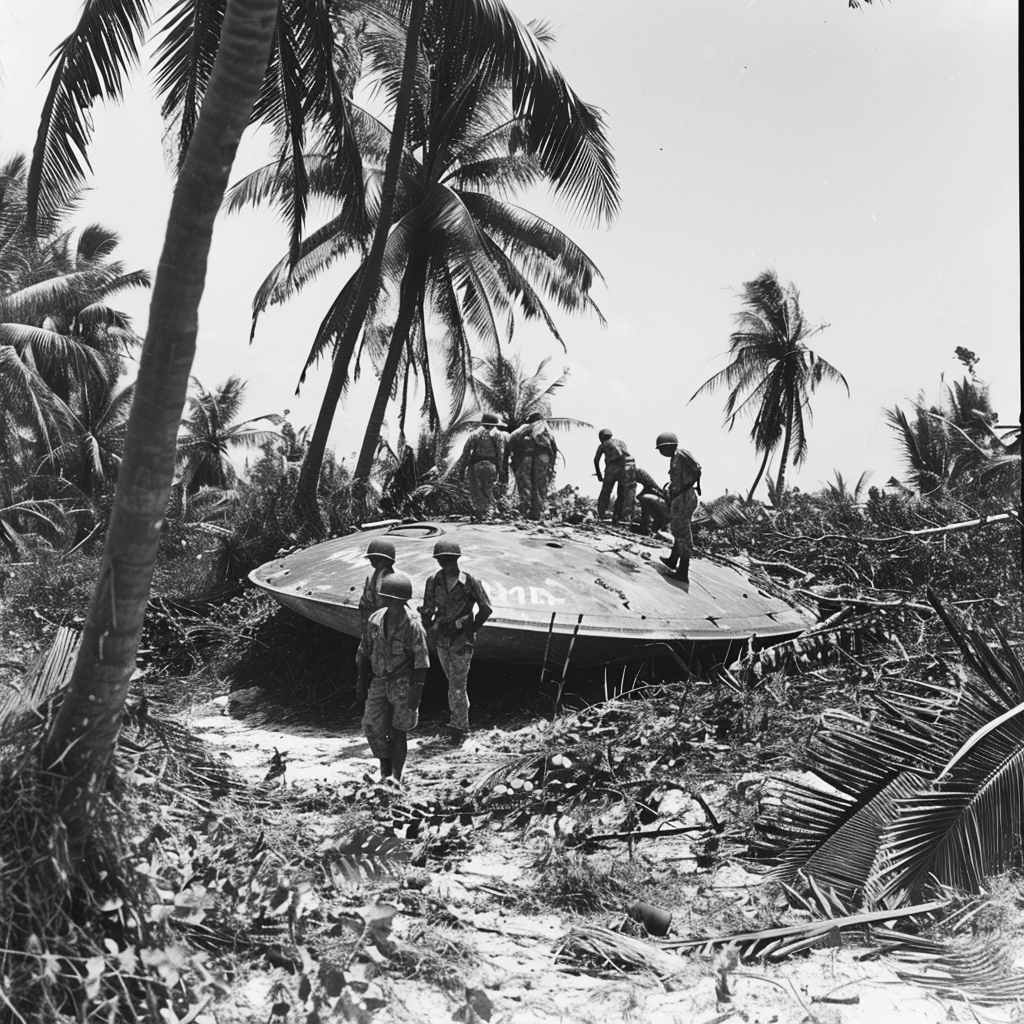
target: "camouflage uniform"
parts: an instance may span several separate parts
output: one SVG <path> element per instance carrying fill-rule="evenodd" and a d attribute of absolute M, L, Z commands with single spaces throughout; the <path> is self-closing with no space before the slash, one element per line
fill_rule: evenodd
<path fill-rule="evenodd" d="M 553 434 L 543 418 L 519 426 L 510 436 L 507 451 L 515 477 L 519 496 L 520 512 L 531 519 L 540 521 L 546 503 L 549 486 L 554 475 L 554 460 L 558 450 Z"/>
<path fill-rule="evenodd" d="M 358 606 L 362 621 L 364 625 L 373 612 L 385 606 L 379 592 L 381 582 L 387 576 L 394 572 L 393 565 L 389 564 L 373 571 L 365 580 L 362 594 Z"/>
<path fill-rule="evenodd" d="M 391 635 L 385 633 L 386 607 L 374 611 L 365 624 L 357 653 L 366 657 L 371 665 L 372 677 L 365 703 L 362 727 L 374 756 L 384 761 L 391 759 L 390 733 L 392 729 L 407 732 L 415 729 L 418 723 L 418 708 L 409 708 L 409 694 L 414 670 L 428 667 L 430 662 L 426 634 L 418 613 L 403 605 L 404 615 Z"/>
<path fill-rule="evenodd" d="M 681 449 L 672 454 L 669 470 L 669 500 L 670 528 L 674 539 L 673 554 L 689 558 L 693 552 L 691 520 L 698 503 L 697 492 L 695 485 L 699 485 L 699 477 L 693 477 L 689 467 L 689 460 L 693 458 Z"/>
<path fill-rule="evenodd" d="M 595 470 L 599 472 L 599 463 L 603 453 L 605 464 L 602 487 L 597 502 L 597 518 L 603 518 L 607 512 L 613 487 L 617 486 L 615 503 L 612 514 L 612 523 L 631 523 L 633 518 L 636 486 L 636 465 L 624 442 L 613 437 L 600 444 L 594 458 Z"/>
<path fill-rule="evenodd" d="M 449 681 L 448 698 L 450 713 L 450 728 L 462 732 L 469 732 L 469 702 L 467 690 L 468 675 L 474 648 L 474 606 L 490 614 L 491 606 L 483 586 L 475 577 L 461 570 L 450 586 L 442 569 L 427 579 L 424 593 L 423 612 L 430 624 L 429 629 L 435 641 L 438 659 Z M 454 622 L 464 616 L 468 619 L 463 626 L 457 627 Z"/>
<path fill-rule="evenodd" d="M 469 436 L 459 460 L 466 468 L 466 476 L 475 513 L 482 516 L 488 513 L 495 500 L 494 489 L 496 482 L 504 483 L 505 453 L 509 435 L 496 427 L 481 426 Z"/>

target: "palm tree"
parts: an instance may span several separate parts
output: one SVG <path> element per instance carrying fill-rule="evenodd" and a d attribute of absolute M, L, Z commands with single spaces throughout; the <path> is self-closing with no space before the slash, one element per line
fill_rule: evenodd
<path fill-rule="evenodd" d="M 360 32 L 379 11 L 376 22 L 403 26 L 399 15 L 409 12 L 401 76 L 394 98 L 395 112 L 374 237 L 362 274 L 331 312 L 332 373 L 300 478 L 298 505 L 314 510 L 316 489 L 334 411 L 347 384 L 351 361 L 368 311 L 380 290 L 380 275 L 404 149 L 405 129 L 417 83 L 431 78 L 443 87 L 473 72 L 478 82 L 501 81 L 510 85 L 514 116 L 523 119 L 520 146 L 537 158 L 556 191 L 599 219 L 611 219 L 619 205 L 618 185 L 599 112 L 579 100 L 541 50 L 547 34 L 530 32 L 497 0 L 421 0 L 327 5 L 323 0 L 282 0 L 275 36 L 275 51 L 254 117 L 273 127 L 279 163 L 290 167 L 293 189 L 285 203 L 291 231 L 290 260 L 296 263 L 310 184 L 302 153 L 303 139 L 314 133 L 328 142 L 321 150 L 332 158 L 356 217 L 361 209 L 359 156 L 349 126 L 350 95 L 359 61 Z M 86 152 L 90 133 L 88 110 L 97 97 L 119 98 L 127 67 L 137 60 L 140 44 L 150 26 L 150 7 L 141 0 L 112 0 L 87 6 L 76 29 L 55 52 L 53 80 L 43 112 L 29 180 L 34 201 L 42 181 L 66 188 L 83 177 L 80 155 Z M 185 152 L 221 29 L 219 4 L 180 4 L 165 24 L 156 56 L 165 115 L 178 118 L 180 153 Z M 429 66 L 420 61 L 419 26 L 427 25 L 427 39 L 446 39 L 448 46 L 429 50 Z"/>
<path fill-rule="evenodd" d="M 430 318 L 442 329 L 436 343 L 452 393 L 453 411 L 461 407 L 471 375 L 470 334 L 496 352 L 505 331 L 511 334 L 513 305 L 518 304 L 527 319 L 541 319 L 558 338 L 554 323 L 531 279 L 565 310 L 597 310 L 588 292 L 599 271 L 589 258 L 557 228 L 501 199 L 511 188 L 529 186 L 544 178 L 538 159 L 515 151 L 515 139 L 521 128 L 509 115 L 505 89 L 491 86 L 473 90 L 467 81 L 448 102 L 434 89 L 430 109 L 416 112 L 409 144 L 427 159 L 406 158 L 396 209 L 397 221 L 387 241 L 383 270 L 384 283 L 397 298 L 397 317 L 392 324 L 393 308 L 381 302 L 368 319 L 363 344 L 382 367 L 377 397 L 355 471 L 356 478 L 368 477 L 388 403 L 400 376 L 404 376 L 400 422 L 404 430 L 410 374 L 423 374 L 426 392 L 423 411 L 431 428 L 441 423 L 427 338 Z M 314 251 L 302 250 L 302 274 L 314 273 L 316 257 L 330 261 L 347 242 L 343 219 L 336 234 L 319 232 Z M 280 301 L 294 290 L 283 259 L 263 288 L 260 301 Z M 239 199 L 287 187 L 287 180 L 267 184 L 275 169 L 267 167 L 238 186 Z M 326 341 L 321 330 L 307 361 L 307 368 L 322 355 Z M 372 124 L 363 151 L 371 153 L 375 135 L 383 141 L 380 125 Z M 361 266 L 346 288 L 365 270 Z"/>
<path fill-rule="evenodd" d="M 689 400 L 725 385 L 730 388 L 725 407 L 727 427 L 731 430 L 740 415 L 752 415 L 754 420 L 750 435 L 757 451 L 765 456 L 746 500 L 750 501 L 772 454 L 782 444 L 780 463 L 774 490 L 783 501 L 786 469 L 791 459 L 794 467 L 805 461 L 808 449 L 804 416 L 811 420 L 810 397 L 823 380 L 837 381 L 850 391 L 843 374 L 808 348 L 804 342 L 829 325 L 809 326 L 800 306 L 799 293 L 793 284 L 784 288 L 770 269 L 743 286 L 743 310 L 733 316 L 738 329 L 730 336 L 730 365 L 705 382 Z"/>
<path fill-rule="evenodd" d="M 263 415 L 240 422 L 235 422 L 242 406 L 246 384 L 235 375 L 213 390 L 208 392 L 195 377 L 192 382 L 195 393 L 188 399 L 189 413 L 182 422 L 182 430 L 178 440 L 177 464 L 183 504 L 187 505 L 189 497 L 205 486 L 225 490 L 233 486 L 237 478 L 230 453 L 236 449 L 255 449 L 282 439 L 281 432 L 254 425 L 267 421 L 279 425 L 283 418 L 276 414 Z"/>
<path fill-rule="evenodd" d="M 550 382 L 546 379 L 545 370 L 551 358 L 543 359 L 532 375 L 524 371 L 517 353 L 507 357 L 500 354 L 474 360 L 473 386 L 476 393 L 483 401 L 484 406 L 499 415 L 510 431 L 527 422 L 531 413 L 540 412 L 552 429 L 563 431 L 576 428 L 593 428 L 590 423 L 572 418 L 552 416 L 552 396 L 568 379 L 569 372 L 566 368 L 558 378 Z"/>
<path fill-rule="evenodd" d="M 1020 469 L 1019 448 L 1016 455 L 1006 447 L 996 432 L 997 416 L 991 405 L 988 386 L 973 376 L 946 387 L 939 405 L 929 405 L 922 392 L 912 404 L 913 419 L 898 407 L 885 410 L 887 420 L 896 433 L 909 471 L 908 483 L 923 496 L 951 493 L 963 496 L 977 492 L 981 484 L 986 493 L 998 492 L 1011 498 L 1020 493 Z"/>
<path fill-rule="evenodd" d="M 852 486 L 837 468 L 834 472 L 834 482 L 829 480 L 820 495 L 827 501 L 836 505 L 855 505 L 861 502 L 868 483 L 872 475 L 871 471 L 863 471 Z"/>
<path fill-rule="evenodd" d="M 174 469 L 176 443 L 194 355 L 199 301 L 202 295 L 213 224 L 229 179 L 233 156 L 259 93 L 275 30 L 278 0 L 228 0 L 217 58 L 173 198 L 165 241 L 156 279 L 114 503 L 101 566 L 68 689 L 46 737 L 41 762 L 59 783 L 58 810 L 66 825 L 70 852 L 76 860 L 84 858 L 99 798 L 103 793 L 138 647 Z"/>
<path fill-rule="evenodd" d="M 350 365 L 367 313 L 377 298 L 396 194 L 407 154 L 404 145 L 407 124 L 411 124 L 409 151 L 417 138 L 423 147 L 423 167 L 444 173 L 448 169 L 443 155 L 448 143 L 445 126 L 430 123 L 440 110 L 447 110 L 464 136 L 477 95 L 486 95 L 496 83 L 509 89 L 518 150 L 537 159 L 544 176 L 579 208 L 599 219 L 610 219 L 619 209 L 618 183 L 599 112 L 578 99 L 540 49 L 549 37 L 546 30 L 529 31 L 499 2 L 473 0 L 413 0 L 400 78 L 389 72 L 395 65 L 392 36 L 382 35 L 383 48 L 375 59 L 395 109 L 372 245 L 362 269 L 339 296 L 324 323 L 334 347 L 334 364 L 299 484 L 297 502 L 310 511 L 315 507 L 316 477 L 336 407 L 348 383 Z M 356 470 L 357 484 L 369 469 L 390 388 L 402 353 L 401 342 L 412 323 L 421 260 L 412 261 L 399 292 L 399 318 L 381 375 L 381 386 Z M 425 206 L 423 217 L 436 216 L 436 211 Z M 423 59 L 418 59 L 422 29 Z"/>
<path fill-rule="evenodd" d="M 105 378 L 97 382 L 88 383 L 80 389 L 71 414 L 71 428 L 60 443 L 41 462 L 39 469 L 56 473 L 72 484 L 84 496 L 94 501 L 112 493 L 122 456 L 129 412 L 135 389 L 135 382 L 119 385 L 116 380 Z"/>
<path fill-rule="evenodd" d="M 53 452 L 67 441 L 82 441 L 81 421 L 93 413 L 97 395 L 110 391 L 125 368 L 123 354 L 142 340 L 132 331 L 129 317 L 108 305 L 109 299 L 126 288 L 149 286 L 149 275 L 142 271 L 127 272 L 121 262 L 110 258 L 118 243 L 118 235 L 94 224 L 76 234 L 63 225 L 70 210 L 50 203 L 34 235 L 26 229 L 26 160 L 16 156 L 0 167 L 0 403 L 0 462 L 9 473 L 19 464 L 28 473 L 29 465 L 44 456 L 53 469 Z"/>
<path fill-rule="evenodd" d="M 130 70 L 141 64 L 140 53 L 151 34 L 156 35 L 155 62 L 156 85 L 165 120 L 174 128 L 178 170 L 183 166 L 222 38 L 226 5 L 223 0 L 211 3 L 178 2 L 156 28 L 157 5 L 144 0 L 109 0 L 83 3 L 78 24 L 53 52 L 51 81 L 42 111 L 29 174 L 29 227 L 35 228 L 39 195 L 49 189 L 58 200 L 67 202 L 85 176 L 92 125 L 91 109 L 98 99 L 120 102 Z M 301 152 L 306 133 L 314 126 L 348 191 L 359 202 L 361 175 L 359 154 L 348 131 L 348 103 L 358 67 L 357 41 L 362 18 L 359 1 L 332 3 L 323 0 L 279 0 L 271 60 L 260 68 L 265 80 L 250 120 L 270 127 L 277 160 L 294 168 L 295 186 L 287 213 L 293 250 L 301 236 L 308 201 Z"/>
<path fill-rule="evenodd" d="M 927 690 L 892 695 L 880 703 L 870 722 L 850 721 L 849 716 L 827 716 L 808 753 L 805 766 L 812 782 L 787 782 L 777 810 L 765 829 L 766 846 L 777 858 L 776 877 L 796 886 L 830 894 L 846 907 L 891 908 L 949 888 L 977 892 L 987 877 L 1022 866 L 1021 830 L 1024 814 L 1024 667 L 1003 635 L 996 643 L 957 622 L 930 593 L 929 598 L 961 653 L 964 670 L 957 685 L 931 684 Z"/>

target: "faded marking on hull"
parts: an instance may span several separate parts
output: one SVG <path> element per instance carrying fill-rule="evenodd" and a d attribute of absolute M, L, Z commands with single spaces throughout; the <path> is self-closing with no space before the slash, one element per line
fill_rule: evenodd
<path fill-rule="evenodd" d="M 557 597 L 548 590 L 542 587 L 517 585 L 512 587 L 506 587 L 502 584 L 492 581 L 480 580 L 492 605 L 497 608 L 518 605 L 560 606 L 567 602 L 564 598 Z"/>

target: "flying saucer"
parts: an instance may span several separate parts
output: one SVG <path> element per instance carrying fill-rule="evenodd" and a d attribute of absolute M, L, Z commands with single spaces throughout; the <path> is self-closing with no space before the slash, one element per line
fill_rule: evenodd
<path fill-rule="evenodd" d="M 431 522 L 398 524 L 365 530 L 274 559 L 250 573 L 250 580 L 273 595 L 280 604 L 326 626 L 357 637 L 362 629 L 358 603 L 370 568 L 365 556 L 367 545 L 374 537 L 387 537 L 396 547 L 396 567 L 413 577 L 415 606 L 421 601 L 425 580 L 439 568 L 432 554 L 435 541 L 442 536 L 459 541 L 463 554 L 459 565 L 481 581 L 495 610 L 478 635 L 474 660 L 538 665 L 567 655 L 571 644 L 573 665 L 595 664 L 654 643 L 712 644 L 780 639 L 803 631 L 817 620 L 810 612 L 755 583 L 737 563 L 718 557 L 695 557 L 690 565 L 688 586 L 670 577 L 657 557 L 658 549 L 640 539 L 591 529 L 520 523 Z"/>

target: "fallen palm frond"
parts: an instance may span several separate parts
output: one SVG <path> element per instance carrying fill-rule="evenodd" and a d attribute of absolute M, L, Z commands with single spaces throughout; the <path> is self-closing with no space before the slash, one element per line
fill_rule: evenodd
<path fill-rule="evenodd" d="M 677 940 L 665 940 L 660 944 L 663 949 L 696 949 L 708 952 L 719 946 L 731 945 L 737 947 L 744 957 L 780 959 L 804 949 L 819 945 L 843 945 L 838 937 L 844 929 L 861 929 L 876 922 L 931 915 L 948 905 L 944 901 L 932 901 L 895 910 L 883 910 L 812 921 L 808 923 L 744 933 L 736 933 L 715 937 L 709 936 Z"/>
<path fill-rule="evenodd" d="M 596 926 L 578 926 L 571 929 L 558 943 L 555 949 L 555 960 L 577 960 L 597 968 L 610 969 L 617 972 L 630 971 L 650 971 L 666 979 L 693 972 L 693 968 L 688 962 L 666 951 L 669 947 L 664 944 L 660 947 L 607 928 Z"/>
<path fill-rule="evenodd" d="M 886 929 L 871 929 L 871 938 L 896 955 L 899 960 L 919 968 L 915 970 L 895 969 L 901 979 L 936 990 L 945 995 L 958 995 L 983 1004 L 995 1004 L 1024 999 L 1024 973 L 1015 963 L 1015 951 L 1009 942 L 990 936 L 977 936 L 945 942 Z"/>
<path fill-rule="evenodd" d="M 706 502 L 701 502 L 692 519 L 693 525 L 700 526 L 729 527 L 749 522 L 752 517 L 749 509 L 738 495 L 725 494 Z"/>
<path fill-rule="evenodd" d="M 762 828 L 763 848 L 776 863 L 776 878 L 798 886 L 801 874 L 834 891 L 845 905 L 896 906 L 910 899 L 920 899 L 937 884 L 976 892 L 985 877 L 1022 864 L 1021 828 L 1024 817 L 1024 713 L 1024 668 L 1004 638 L 997 649 L 976 632 L 963 629 L 933 597 L 932 603 L 961 652 L 967 670 L 960 685 L 919 684 L 916 691 L 877 701 L 879 709 L 870 723 L 848 715 L 827 714 L 809 753 L 806 767 L 817 782 L 783 782 L 780 812 Z"/>
<path fill-rule="evenodd" d="M 49 648 L 37 655 L 18 682 L 4 682 L 0 687 L 0 743 L 5 742 L 5 738 L 21 735 L 26 715 L 38 723 L 42 720 L 42 707 L 64 689 L 70 678 L 80 639 L 79 631 L 68 627 L 60 626 Z"/>
<path fill-rule="evenodd" d="M 896 606 L 891 610 L 873 610 L 855 616 L 852 608 L 848 606 L 794 638 L 757 650 L 750 644 L 744 655 L 728 667 L 733 676 L 749 685 L 755 685 L 773 673 L 799 674 L 824 663 L 834 661 L 839 652 L 857 650 L 867 643 L 878 643 L 891 637 L 894 628 L 906 620 L 905 609 Z"/>

